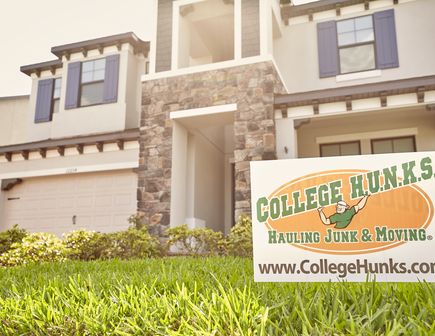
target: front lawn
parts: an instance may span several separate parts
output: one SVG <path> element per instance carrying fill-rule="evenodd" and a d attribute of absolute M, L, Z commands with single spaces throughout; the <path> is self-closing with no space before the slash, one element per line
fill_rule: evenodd
<path fill-rule="evenodd" d="M 227 257 L 200 258 L 178 258 L 150 259 L 123 261 L 117 260 L 84 262 L 80 261 L 57 262 L 0 269 L 0 335 L 275 335 L 435 335 L 435 285 L 425 283 L 393 284 L 367 283 L 253 283 L 252 260 Z"/>

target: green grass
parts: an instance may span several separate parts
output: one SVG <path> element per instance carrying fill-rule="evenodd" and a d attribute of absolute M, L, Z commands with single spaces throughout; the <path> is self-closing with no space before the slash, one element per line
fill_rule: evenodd
<path fill-rule="evenodd" d="M 33 266 L 0 269 L 0 335 L 346 335 L 435 335 L 435 285 L 425 283 L 303 283 L 253 283 L 252 260 L 216 257 L 204 259 L 183 258 L 151 259 L 144 260 L 49 263 Z"/>

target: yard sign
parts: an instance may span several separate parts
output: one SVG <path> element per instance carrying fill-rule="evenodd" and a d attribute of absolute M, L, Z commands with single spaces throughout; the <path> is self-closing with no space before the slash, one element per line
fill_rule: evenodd
<path fill-rule="evenodd" d="M 433 222 L 435 193 L 435 152 L 410 153 L 269 161 L 251 162 L 252 208 L 254 250 L 254 271 L 255 281 L 293 282 L 340 281 L 365 281 L 368 275 L 378 281 L 393 281 L 404 282 L 425 280 L 433 282 L 435 278 L 435 226 Z"/>

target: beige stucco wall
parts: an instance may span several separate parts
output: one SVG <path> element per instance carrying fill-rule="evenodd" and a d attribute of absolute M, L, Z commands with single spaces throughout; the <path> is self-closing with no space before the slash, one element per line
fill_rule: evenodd
<path fill-rule="evenodd" d="M 320 118 L 311 118 L 310 124 L 304 125 L 297 130 L 298 158 L 320 157 L 320 145 L 316 142 L 316 138 L 320 137 L 341 135 L 370 132 L 417 128 L 418 132 L 415 136 L 417 151 L 435 151 L 435 119 L 433 113 L 427 111 L 423 105 L 418 107 L 395 109 L 389 110 L 385 112 L 381 111 L 367 112 L 357 114 Z M 370 139 L 363 139 L 361 142 L 361 154 L 371 154 L 371 144 Z"/>
<path fill-rule="evenodd" d="M 54 76 L 48 71 L 42 72 L 40 79 L 33 75 L 32 87 L 28 113 L 26 142 L 30 142 L 67 137 L 89 134 L 111 132 L 132 128 L 139 127 L 140 105 L 140 76 L 145 73 L 145 60 L 142 55 L 133 55 L 133 48 L 128 44 L 123 44 L 121 52 L 115 47 L 105 48 L 105 52 L 102 56 L 98 52 L 90 51 L 85 59 L 82 54 L 72 54 L 69 62 L 64 57 L 63 69 L 58 69 Z M 112 54 L 120 54 L 120 59 L 118 85 L 118 98 L 116 103 L 97 105 L 65 110 L 65 98 L 69 63 L 80 61 L 86 61 L 103 58 Z M 55 113 L 51 122 L 34 124 L 34 119 L 38 84 L 39 80 L 49 78 L 58 78 L 62 76 L 62 83 L 59 113 Z"/>
<path fill-rule="evenodd" d="M 322 12 L 314 16 L 314 21 L 308 22 L 308 18 L 300 17 L 301 23 L 282 26 L 283 37 L 274 39 L 274 58 L 290 93 L 328 89 L 356 85 L 433 75 L 435 74 L 435 63 L 433 59 L 435 52 L 435 43 L 430 42 L 428 33 L 435 30 L 435 24 L 433 18 L 435 11 L 435 0 L 419 0 L 393 5 L 393 0 L 389 1 L 371 1 L 370 6 L 377 9 L 363 10 L 364 6 L 355 6 L 355 12 L 351 14 L 343 14 L 339 17 L 335 16 L 335 11 Z M 369 78 L 338 82 L 335 77 L 319 79 L 319 71 L 317 37 L 317 23 L 332 20 L 341 20 L 370 14 L 390 8 L 394 8 L 396 26 L 399 60 L 399 68 L 381 70 L 381 76 Z M 349 12 L 349 8 L 343 7 L 342 13 Z"/>
<path fill-rule="evenodd" d="M 19 96 L 15 97 L 10 97 L 0 98 L 0 147 L 10 145 L 22 143 L 25 141 L 25 137 L 29 100 L 29 96 Z"/>

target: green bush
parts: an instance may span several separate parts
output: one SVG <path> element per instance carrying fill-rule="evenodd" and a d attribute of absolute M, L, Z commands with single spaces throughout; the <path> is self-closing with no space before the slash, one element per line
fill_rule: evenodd
<path fill-rule="evenodd" d="M 231 229 L 231 233 L 225 237 L 223 241 L 224 253 L 228 255 L 252 258 L 253 253 L 252 230 L 252 221 L 250 217 L 245 213 L 238 218 L 238 223 Z"/>
<path fill-rule="evenodd" d="M 21 243 L 15 243 L 11 245 L 11 249 L 7 252 L 0 256 L 0 264 L 4 266 L 10 266 L 41 262 L 56 261 L 65 261 L 67 255 L 65 247 L 62 241 L 52 234 L 44 233 L 28 233 L 23 239 Z"/>
<path fill-rule="evenodd" d="M 158 239 L 154 236 L 150 235 L 146 227 L 139 228 L 141 229 L 130 228 L 124 231 L 113 232 L 105 234 L 103 234 L 102 242 L 109 242 L 107 250 L 102 252 L 102 258 L 118 258 L 122 259 L 139 258 L 144 258 L 161 256 L 163 249 Z"/>
<path fill-rule="evenodd" d="M 199 228 L 189 229 L 186 223 L 183 225 L 166 230 L 165 236 L 169 236 L 169 239 L 165 245 L 166 249 L 173 245 L 174 245 L 182 251 L 187 252 L 191 255 L 197 256 L 200 254 L 212 254 L 218 251 L 220 242 L 222 241 L 222 232 L 214 232 L 213 230 L 205 228 Z"/>
<path fill-rule="evenodd" d="M 67 253 L 68 259 L 77 260 L 87 260 L 85 261 L 100 259 L 110 247 L 111 243 L 106 235 L 107 234 L 101 234 L 94 231 L 87 231 L 84 229 L 80 229 L 82 230 L 72 231 L 68 234 L 64 233 L 63 236 L 64 238 L 63 243 L 67 249 Z"/>
<path fill-rule="evenodd" d="M 106 259 L 117 258 L 123 259 L 155 257 L 162 255 L 162 248 L 159 243 L 158 239 L 150 235 L 146 228 L 137 229 L 129 228 L 128 230 L 108 233 L 98 233 L 94 231 L 86 231 L 82 229 L 78 231 L 73 231 L 69 234 L 64 234 L 64 242 L 69 259 L 84 260 Z"/>
<path fill-rule="evenodd" d="M 8 230 L 4 232 L 0 232 L 0 255 L 4 254 L 5 253 L 10 250 L 12 245 L 15 243 L 20 243 L 26 235 L 27 234 L 25 230 L 26 229 L 19 229 L 17 224 L 15 224 L 13 228 Z"/>

